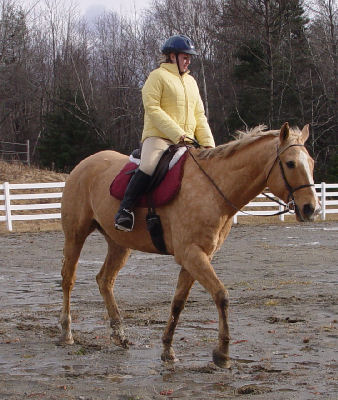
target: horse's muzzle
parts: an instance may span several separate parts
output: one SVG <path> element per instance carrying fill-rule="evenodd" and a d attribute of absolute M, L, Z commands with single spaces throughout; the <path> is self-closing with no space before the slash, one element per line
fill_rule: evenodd
<path fill-rule="evenodd" d="M 310 203 L 303 205 L 302 210 L 300 210 L 297 206 L 296 209 L 297 220 L 300 221 L 304 222 L 313 221 L 315 218 L 320 212 L 321 208 L 320 206 L 316 207 L 315 207 L 311 204 Z"/>

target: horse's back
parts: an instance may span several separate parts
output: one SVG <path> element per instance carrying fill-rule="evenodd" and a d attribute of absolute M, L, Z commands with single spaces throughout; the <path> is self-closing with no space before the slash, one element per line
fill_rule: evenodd
<path fill-rule="evenodd" d="M 122 154 L 111 150 L 108 150 L 99 152 L 88 157 L 81 161 L 71 172 L 66 182 L 62 197 L 61 210 L 63 230 L 65 231 L 75 230 L 75 224 L 80 227 L 89 225 L 93 219 L 94 212 L 92 206 L 92 194 L 95 193 L 95 197 L 101 198 L 105 198 L 109 196 L 109 185 L 114 178 L 128 160 L 128 156 Z"/>
<path fill-rule="evenodd" d="M 121 169 L 124 163 L 127 162 L 128 158 L 127 156 L 112 150 L 106 150 L 94 154 L 86 158 L 79 163 L 72 171 L 69 176 L 70 180 L 76 179 L 77 181 L 80 179 L 91 180 L 97 178 L 98 175 L 102 173 L 108 169 L 112 169 L 112 173 L 116 168 L 116 173 Z"/>

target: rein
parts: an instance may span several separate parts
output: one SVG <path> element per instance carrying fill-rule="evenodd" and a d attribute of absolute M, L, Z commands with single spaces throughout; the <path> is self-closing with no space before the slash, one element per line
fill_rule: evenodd
<path fill-rule="evenodd" d="M 302 144 L 293 144 L 288 146 L 281 151 L 280 152 L 277 146 L 277 156 L 272 165 L 267 176 L 266 181 L 268 180 L 273 168 L 278 160 L 279 165 L 284 182 L 287 189 L 289 193 L 288 196 L 288 200 L 291 199 L 287 204 L 274 198 L 270 196 L 266 193 L 262 192 L 262 195 L 271 200 L 286 208 L 281 211 L 272 214 L 266 215 L 262 215 L 267 217 L 272 216 L 280 215 L 295 210 L 296 214 L 304 221 L 304 220 L 295 201 L 293 194 L 298 190 L 309 187 L 313 187 L 315 184 L 307 184 L 301 185 L 295 188 L 292 188 L 288 181 L 281 161 L 280 156 L 284 151 L 291 147 L 297 146 L 301 146 L 306 147 Z M 189 154 L 198 167 L 211 183 L 227 204 L 229 205 L 238 212 L 239 211 L 247 215 L 254 215 L 240 209 L 229 200 L 224 194 L 213 179 L 208 174 L 202 167 L 198 162 L 195 157 L 190 150 L 189 146 L 185 145 Z"/>
<path fill-rule="evenodd" d="M 238 207 L 233 204 L 224 194 L 212 178 L 207 173 L 198 162 L 190 150 L 190 148 L 186 145 L 187 150 L 189 154 L 201 171 L 207 178 L 218 192 L 227 204 L 229 205 L 237 211 L 241 211 Z"/>

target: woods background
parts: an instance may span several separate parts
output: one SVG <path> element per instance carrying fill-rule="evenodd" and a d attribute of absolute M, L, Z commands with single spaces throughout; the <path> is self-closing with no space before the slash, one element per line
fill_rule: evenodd
<path fill-rule="evenodd" d="M 286 121 L 301 128 L 309 122 L 311 134 L 307 147 L 316 161 L 315 180 L 337 181 L 338 173 L 337 136 L 337 29 L 338 9 L 335 0 L 154 0 L 149 8 L 143 12 L 126 17 L 113 12 L 105 12 L 93 22 L 81 17 L 79 9 L 68 0 L 40 0 L 39 7 L 25 8 L 20 0 L 0 0 L 0 140 L 31 143 L 31 158 L 35 164 L 67 172 L 84 157 L 102 149 L 112 148 L 127 154 L 139 144 L 143 126 L 143 113 L 141 89 L 150 71 L 157 67 L 161 44 L 170 34 L 183 33 L 192 38 L 201 55 L 193 59 L 191 72 L 198 82 L 210 124 L 217 144 L 229 141 L 236 130 L 249 128 L 262 123 L 276 130 Z"/>

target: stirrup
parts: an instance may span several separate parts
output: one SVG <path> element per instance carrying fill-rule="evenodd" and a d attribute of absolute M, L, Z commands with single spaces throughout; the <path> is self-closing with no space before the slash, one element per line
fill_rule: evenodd
<path fill-rule="evenodd" d="M 123 209 L 118 212 L 118 213 L 115 219 L 115 229 L 123 231 L 128 232 L 132 231 L 134 226 L 134 213 L 131 211 L 127 209 Z"/>

